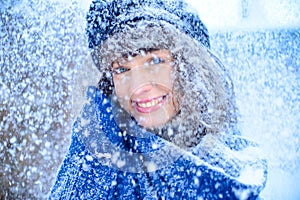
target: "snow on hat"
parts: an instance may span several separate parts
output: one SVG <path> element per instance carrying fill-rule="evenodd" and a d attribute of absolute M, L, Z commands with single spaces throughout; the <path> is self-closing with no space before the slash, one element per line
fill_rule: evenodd
<path fill-rule="evenodd" d="M 203 45 L 208 48 L 210 47 L 209 37 L 207 29 L 200 19 L 197 13 L 185 2 L 181 0 L 94 0 L 91 5 L 87 17 L 87 29 L 86 29 L 88 37 L 89 47 L 93 49 L 100 45 L 112 35 L 117 32 L 121 31 L 123 26 L 121 25 L 128 25 L 134 27 L 138 21 L 146 20 L 149 21 L 163 21 L 173 25 L 182 32 L 190 36 Z"/>

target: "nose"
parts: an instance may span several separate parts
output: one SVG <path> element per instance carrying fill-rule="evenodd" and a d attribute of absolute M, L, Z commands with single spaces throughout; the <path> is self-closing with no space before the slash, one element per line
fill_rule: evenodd
<path fill-rule="evenodd" d="M 141 67 L 138 67 L 131 71 L 130 85 L 131 89 L 131 95 L 141 95 L 146 93 L 152 90 L 153 86 L 153 77 L 150 72 L 146 70 Z"/>
<path fill-rule="evenodd" d="M 151 83 L 148 83 L 141 85 L 133 91 L 134 95 L 142 95 L 152 90 L 153 86 Z"/>

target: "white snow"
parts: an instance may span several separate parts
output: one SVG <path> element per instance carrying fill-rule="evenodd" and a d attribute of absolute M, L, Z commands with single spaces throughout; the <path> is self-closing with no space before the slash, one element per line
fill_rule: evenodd
<path fill-rule="evenodd" d="M 73 116 L 71 106 L 78 111 L 85 100 L 85 87 L 92 84 L 96 85 L 99 78 L 97 71 L 92 65 L 87 53 L 85 33 L 85 12 L 88 8 L 91 0 L 68 1 L 61 0 L 41 1 L 2 1 L 0 27 L 0 95 L 0 133 L 2 141 L 0 145 L 1 167 L 1 182 L 6 193 L 15 192 L 29 199 L 33 196 L 38 199 L 46 199 L 55 178 L 59 166 L 69 146 Z M 240 127 L 243 134 L 259 143 L 268 160 L 269 171 L 267 185 L 261 196 L 265 199 L 299 199 L 300 162 L 299 151 L 300 142 L 299 135 L 300 107 L 299 103 L 300 85 L 299 71 L 300 61 L 299 49 L 300 3 L 294 0 L 250 1 L 243 8 L 240 0 L 209 0 L 190 0 L 199 11 L 211 34 L 212 51 L 216 53 L 229 69 L 234 83 L 237 96 L 237 103 L 240 113 Z M 246 168 L 240 180 L 255 183 L 255 177 L 262 172 Z M 107 153 L 96 154 L 99 159 L 112 159 L 121 167 L 125 165 L 124 161 L 118 160 L 118 156 Z M 240 199 L 246 199 L 248 192 L 234 191 Z M 148 163 L 149 171 L 157 169 L 155 165 Z M 227 32 L 227 35 L 217 36 L 217 32 Z M 294 28 L 299 28 L 291 33 L 283 32 Z M 12 9 L 6 10 L 10 4 L 16 5 Z M 84 170 L 89 170 L 89 165 L 83 164 Z M 87 161 L 93 161 L 92 157 L 86 156 Z"/>

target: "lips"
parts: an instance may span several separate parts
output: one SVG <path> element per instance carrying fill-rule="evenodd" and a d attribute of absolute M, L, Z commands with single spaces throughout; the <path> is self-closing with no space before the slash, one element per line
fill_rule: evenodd
<path fill-rule="evenodd" d="M 132 101 L 133 105 L 136 109 L 138 112 L 145 113 L 149 113 L 155 111 L 161 107 L 166 100 L 167 95 L 166 95 L 158 97 L 149 99 L 138 100 Z"/>

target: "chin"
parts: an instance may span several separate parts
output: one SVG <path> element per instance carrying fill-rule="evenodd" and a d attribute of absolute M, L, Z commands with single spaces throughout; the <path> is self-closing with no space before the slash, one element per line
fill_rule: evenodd
<path fill-rule="evenodd" d="M 158 121 L 153 121 L 158 118 L 156 117 L 157 118 L 147 117 L 140 117 L 142 116 L 135 117 L 134 115 L 134 117 L 140 126 L 141 126 L 147 129 L 151 129 L 158 128 L 162 126 L 168 122 L 170 120 L 166 118 L 167 119 L 161 119 Z"/>

